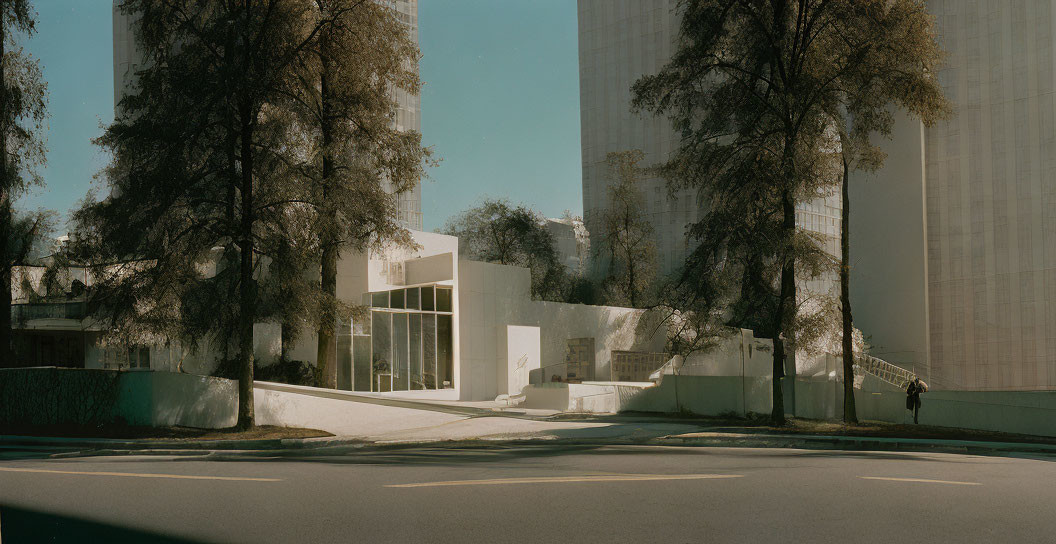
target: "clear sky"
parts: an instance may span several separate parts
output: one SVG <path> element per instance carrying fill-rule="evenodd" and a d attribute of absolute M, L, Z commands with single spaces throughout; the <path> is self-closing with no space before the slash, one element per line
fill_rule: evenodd
<path fill-rule="evenodd" d="M 443 161 L 423 183 L 424 229 L 432 231 L 452 215 L 486 197 L 506 198 L 532 207 L 553 218 L 567 208 L 577 214 L 582 212 L 576 6 L 574 0 L 420 0 L 419 13 L 422 81 L 422 132 L 425 140 Z M 94 175 L 104 166 L 104 158 L 90 142 L 113 117 L 112 0 L 34 0 L 38 15 L 38 32 L 25 46 L 40 61 L 50 90 L 50 118 L 48 165 L 43 172 L 47 187 L 23 198 L 18 205 L 25 208 L 46 207 L 65 214 L 88 192 Z"/>

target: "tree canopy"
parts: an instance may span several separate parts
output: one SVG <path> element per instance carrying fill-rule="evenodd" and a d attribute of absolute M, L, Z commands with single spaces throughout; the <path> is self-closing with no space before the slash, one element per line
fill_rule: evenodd
<path fill-rule="evenodd" d="M 608 189 L 608 205 L 602 212 L 598 223 L 599 231 L 595 235 L 597 242 L 595 246 L 596 257 L 606 263 L 603 282 L 607 304 L 618 306 L 641 307 L 651 302 L 653 283 L 657 275 L 657 255 L 651 222 L 644 216 L 645 200 L 639 185 L 643 175 L 640 163 L 644 154 L 639 150 L 608 153 L 607 158 L 609 184 Z"/>
<path fill-rule="evenodd" d="M 390 85 L 417 85 L 406 68 L 387 66 L 395 49 L 403 58 L 414 53 L 394 35 L 381 35 L 399 27 L 392 13 L 372 2 L 274 0 L 188 3 L 175 0 L 126 0 L 120 8 L 134 15 L 137 44 L 147 61 L 120 105 L 116 120 L 97 141 L 113 158 L 105 172 L 110 194 L 101 200 L 91 199 L 75 215 L 81 254 L 92 259 L 99 279 L 91 305 L 117 333 L 130 338 L 176 339 L 191 347 L 209 342 L 222 352 L 234 351 L 240 364 L 239 425 L 252 425 L 253 324 L 275 320 L 313 327 L 333 316 L 333 293 L 323 291 L 318 274 L 325 248 L 357 248 L 407 237 L 396 224 L 396 198 L 382 189 L 383 177 L 405 184 L 418 173 L 423 153 L 416 134 L 399 134 L 387 129 L 393 106 L 386 93 Z M 327 39 L 340 40 L 345 33 L 356 35 L 338 43 L 356 49 L 319 60 Z M 386 39 L 396 39 L 396 46 L 373 49 Z M 332 132 L 329 141 L 322 138 L 324 128 Z M 332 74 L 324 90 L 323 73 Z M 365 60 L 355 54 L 371 50 Z"/>
<path fill-rule="evenodd" d="M 678 5 L 681 22 L 676 53 L 658 74 L 639 79 L 632 88 L 634 108 L 670 117 L 681 138 L 678 150 L 659 168 L 674 188 L 695 188 L 706 211 L 690 233 L 700 246 L 689 256 L 681 278 L 682 291 L 703 315 L 730 314 L 711 311 L 720 304 L 732 309 L 774 339 L 774 421 L 783 422 L 784 414 L 780 383 L 785 371 L 786 351 L 793 366 L 797 336 L 808 332 L 815 320 L 799 311 L 796 279 L 815 277 L 836 264 L 819 244 L 819 237 L 796 227 L 796 205 L 830 193 L 838 186 L 841 169 L 839 139 L 832 115 L 848 105 L 848 89 L 881 64 L 889 52 L 860 39 L 880 35 L 894 12 L 890 5 L 921 7 L 917 0 L 685 0 Z M 926 75 L 936 60 L 926 51 L 907 63 Z M 934 43 L 930 23 L 913 26 L 916 43 Z M 892 81 L 895 86 L 906 86 L 910 80 Z"/>
<path fill-rule="evenodd" d="M 20 217 L 14 210 L 14 201 L 32 186 L 44 184 L 38 170 L 45 164 L 46 143 L 44 134 L 47 117 L 47 88 L 38 63 L 18 45 L 18 39 L 31 36 L 36 30 L 36 15 L 29 0 L 8 0 L 0 4 L 0 260 L 0 365 L 11 364 L 11 312 L 13 267 L 23 263 L 34 240 L 47 233 L 48 216 L 40 213 Z"/>
<path fill-rule="evenodd" d="M 546 220 L 543 216 L 524 206 L 514 206 L 504 200 L 486 200 L 481 205 L 467 210 L 449 220 L 439 232 L 458 237 L 460 254 L 470 259 L 493 263 L 525 267 L 531 269 L 531 296 L 536 299 L 553 300 L 562 300 L 566 273 L 564 265 L 559 261 L 552 236 L 546 227 Z"/>

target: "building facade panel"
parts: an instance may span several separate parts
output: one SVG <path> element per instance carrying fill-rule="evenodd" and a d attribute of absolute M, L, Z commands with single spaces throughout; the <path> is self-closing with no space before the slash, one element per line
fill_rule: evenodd
<path fill-rule="evenodd" d="M 1056 127 L 1054 123 L 1053 14 L 1051 0 L 1032 2 L 982 2 L 932 1 L 927 4 L 936 21 L 941 43 L 948 53 L 945 67 L 937 75 L 955 110 L 952 118 L 925 130 L 927 221 L 930 317 L 932 382 L 942 388 L 986 390 L 1055 389 L 1056 343 L 1053 339 L 1056 298 L 1045 282 L 1056 264 L 1056 215 L 1052 214 L 1056 187 Z"/>

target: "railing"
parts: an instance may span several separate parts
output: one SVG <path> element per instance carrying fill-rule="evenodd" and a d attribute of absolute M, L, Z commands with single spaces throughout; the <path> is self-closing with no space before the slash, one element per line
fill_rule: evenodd
<path fill-rule="evenodd" d="M 11 315 L 13 323 L 18 323 L 36 319 L 72 319 L 79 320 L 87 317 L 85 302 L 78 301 L 76 302 L 41 303 L 15 304 L 11 305 Z"/>
<path fill-rule="evenodd" d="M 866 373 L 873 375 L 879 379 L 895 386 L 901 389 L 906 389 L 908 385 L 916 376 L 913 372 L 887 362 L 872 356 L 861 354 L 855 354 L 855 374 Z"/>

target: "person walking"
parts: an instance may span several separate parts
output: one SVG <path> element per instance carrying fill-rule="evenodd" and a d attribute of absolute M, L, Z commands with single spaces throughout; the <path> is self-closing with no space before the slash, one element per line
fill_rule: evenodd
<path fill-rule="evenodd" d="M 907 401 L 906 405 L 909 410 L 913 411 L 914 420 L 914 424 L 918 424 L 919 411 L 921 406 L 921 402 L 920 395 L 928 390 L 928 385 L 917 376 L 909 385 L 907 388 Z"/>

